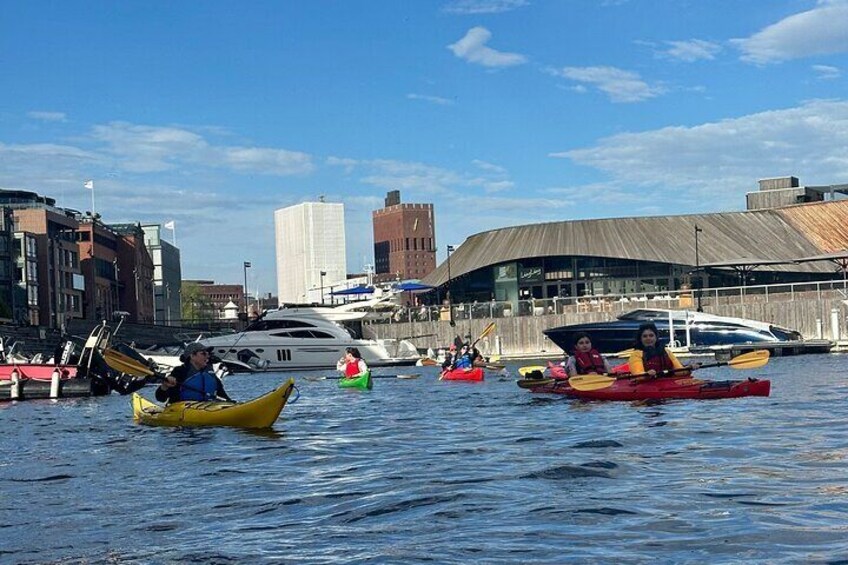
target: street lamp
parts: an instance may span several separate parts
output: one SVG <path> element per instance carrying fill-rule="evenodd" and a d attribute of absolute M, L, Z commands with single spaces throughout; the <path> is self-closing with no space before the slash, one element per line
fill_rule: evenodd
<path fill-rule="evenodd" d="M 244 311 L 246 316 L 245 320 L 247 320 L 248 314 L 248 297 L 247 274 L 247 269 L 251 267 L 251 262 L 246 261 L 243 263 L 244 277 Z"/>
<path fill-rule="evenodd" d="M 327 274 L 326 271 L 320 271 L 320 276 L 321 298 L 321 303 L 323 306 L 324 302 L 324 278 Z"/>
<path fill-rule="evenodd" d="M 449 322 L 451 327 L 455 326 L 455 322 L 453 316 L 452 302 L 451 291 L 451 279 L 452 281 L 450 266 L 450 259 L 451 255 L 455 248 L 451 245 L 447 245 L 446 249 L 447 251 L 447 268 L 448 272 L 447 289 L 446 293 L 448 302 L 449 314 Z"/>
<path fill-rule="evenodd" d="M 695 244 L 695 255 L 696 277 L 696 288 L 697 312 L 703 312 L 701 301 L 701 289 L 703 280 L 700 273 L 699 250 L 699 235 L 703 230 L 696 225 L 694 226 Z"/>

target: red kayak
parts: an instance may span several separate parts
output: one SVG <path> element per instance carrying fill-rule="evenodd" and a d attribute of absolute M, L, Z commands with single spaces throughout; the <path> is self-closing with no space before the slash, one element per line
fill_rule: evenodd
<path fill-rule="evenodd" d="M 560 383 L 532 388 L 531 392 L 564 394 L 571 397 L 589 400 L 629 401 L 663 399 L 714 399 L 735 398 L 751 396 L 770 396 L 770 381 L 757 379 L 717 381 L 706 381 L 689 377 L 681 378 L 667 377 L 646 381 L 636 381 L 632 379 L 619 379 L 609 387 L 588 391 L 579 391 L 570 387 L 565 383 Z"/>
<path fill-rule="evenodd" d="M 482 368 L 477 367 L 469 370 L 461 369 L 455 369 L 451 371 L 443 371 L 440 379 L 445 380 L 479 381 L 484 381 L 484 372 Z"/>

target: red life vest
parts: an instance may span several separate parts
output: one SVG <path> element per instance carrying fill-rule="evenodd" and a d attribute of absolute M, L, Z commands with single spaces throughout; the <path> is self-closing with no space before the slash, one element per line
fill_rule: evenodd
<path fill-rule="evenodd" d="M 353 377 L 360 374 L 359 363 L 359 358 L 351 362 L 346 363 L 345 368 L 345 377 Z"/>
<path fill-rule="evenodd" d="M 604 374 L 606 370 L 605 364 L 603 358 L 596 349 L 592 349 L 587 352 L 581 352 L 575 351 L 575 366 L 577 373 L 582 375 L 594 373 L 595 374 Z"/>
<path fill-rule="evenodd" d="M 674 367 L 671 361 L 663 349 L 663 354 L 654 356 L 650 358 L 643 358 L 644 368 L 646 372 L 652 370 L 659 372 L 666 370 L 672 370 Z"/>

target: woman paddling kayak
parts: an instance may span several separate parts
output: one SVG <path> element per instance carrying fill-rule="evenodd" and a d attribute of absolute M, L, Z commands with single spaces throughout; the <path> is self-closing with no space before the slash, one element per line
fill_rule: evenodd
<path fill-rule="evenodd" d="M 362 358 L 358 348 L 353 347 L 346 348 L 344 357 L 337 362 L 337 370 L 343 373 L 346 379 L 353 379 L 369 370 L 367 364 Z"/>
<path fill-rule="evenodd" d="M 592 347 L 592 343 L 588 334 L 584 332 L 578 332 L 574 337 L 574 346 L 573 355 L 568 357 L 565 363 L 565 369 L 569 378 L 577 375 L 596 374 L 609 374 L 611 370 L 607 360 L 603 358 L 597 350 Z"/>
<path fill-rule="evenodd" d="M 700 363 L 695 363 L 685 366 L 677 359 L 671 351 L 667 350 L 663 344 L 658 341 L 658 331 L 655 324 L 649 322 L 639 326 L 628 364 L 632 374 L 638 374 L 647 373 L 649 379 L 656 378 L 659 372 L 686 368 L 693 370 L 700 367 Z M 673 374 L 678 378 L 688 376 L 689 372 L 680 371 Z"/>

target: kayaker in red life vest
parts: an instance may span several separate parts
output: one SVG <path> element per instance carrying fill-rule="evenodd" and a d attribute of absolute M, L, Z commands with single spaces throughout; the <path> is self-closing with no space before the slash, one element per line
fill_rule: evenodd
<path fill-rule="evenodd" d="M 590 336 L 582 331 L 574 335 L 574 354 L 567 359 L 565 363 L 566 374 L 570 377 L 578 375 L 595 374 L 608 374 L 611 370 L 607 360 L 603 358 L 597 350 L 592 347 Z"/>
<path fill-rule="evenodd" d="M 689 369 L 689 371 L 681 371 L 673 374 L 677 377 L 688 376 L 691 371 L 701 366 L 698 362 L 685 366 L 676 358 L 672 352 L 666 349 L 664 345 L 658 342 L 658 331 L 656 325 L 652 323 L 645 323 L 639 326 L 631 355 L 628 362 L 631 374 L 647 373 L 649 378 L 654 378 L 662 371 L 677 369 Z"/>
<path fill-rule="evenodd" d="M 354 378 L 369 370 L 366 362 L 362 359 L 358 348 L 354 347 L 346 348 L 344 357 L 337 362 L 337 370 L 343 373 L 346 379 Z"/>
<path fill-rule="evenodd" d="M 198 342 L 194 342 L 187 345 L 180 358 L 183 364 L 173 369 L 170 375 L 164 379 L 154 393 L 157 400 L 170 403 L 187 400 L 212 400 L 219 399 L 234 402 L 227 394 L 220 379 L 212 371 L 210 360 L 210 354 L 213 348 L 205 346 Z"/>

